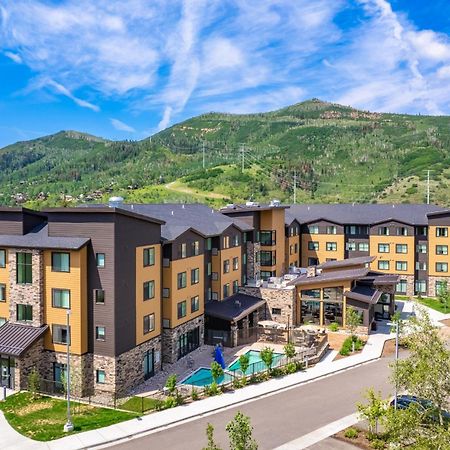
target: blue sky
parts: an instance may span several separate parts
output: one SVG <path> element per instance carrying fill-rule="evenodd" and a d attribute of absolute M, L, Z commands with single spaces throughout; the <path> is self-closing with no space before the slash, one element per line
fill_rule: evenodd
<path fill-rule="evenodd" d="M 0 0 L 0 147 L 16 141 L 30 139 L 64 129 L 74 129 L 113 139 L 141 139 L 177 122 L 208 111 L 245 112 L 268 111 L 314 97 L 376 111 L 434 114 L 450 114 L 450 4 L 447 0 L 340 0 L 76 0 L 72 1 L 42 0 Z"/>

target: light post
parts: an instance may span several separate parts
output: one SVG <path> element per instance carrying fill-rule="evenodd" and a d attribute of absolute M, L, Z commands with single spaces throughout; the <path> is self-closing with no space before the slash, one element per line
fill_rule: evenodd
<path fill-rule="evenodd" d="M 398 380 L 397 382 L 398 374 L 397 367 L 398 363 L 399 343 L 399 319 L 397 319 L 396 322 L 396 329 L 395 350 L 395 366 L 396 368 L 395 385 L 394 408 L 397 409 L 398 386 Z"/>
<path fill-rule="evenodd" d="M 64 432 L 71 432 L 75 429 L 71 420 L 70 397 L 70 344 L 71 340 L 70 329 L 70 317 L 71 311 L 69 308 L 67 311 L 67 367 L 66 380 L 67 384 L 66 388 L 67 394 L 67 421 L 64 427 Z"/>

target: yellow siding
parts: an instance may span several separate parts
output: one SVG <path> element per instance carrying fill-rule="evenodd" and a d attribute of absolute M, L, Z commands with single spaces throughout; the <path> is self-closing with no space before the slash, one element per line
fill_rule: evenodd
<path fill-rule="evenodd" d="M 71 353 L 79 355 L 87 352 L 88 329 L 87 318 L 87 252 L 85 247 L 78 251 L 70 251 L 70 273 L 56 272 L 52 272 L 52 250 L 44 250 L 44 322 L 49 325 L 49 331 L 45 334 L 44 345 L 46 349 L 61 352 L 66 351 L 66 346 L 52 343 L 52 324 L 65 325 L 67 320 L 67 310 L 62 308 L 54 308 L 52 305 L 52 289 L 70 289 L 70 303 L 71 313 L 70 318 L 71 340 Z"/>
<path fill-rule="evenodd" d="M 291 264 L 298 263 L 295 265 L 299 266 L 301 265 L 300 256 L 300 242 L 298 234 L 297 236 L 285 237 L 286 245 L 285 250 L 286 266 L 287 270 Z M 292 245 L 293 252 L 291 255 L 290 249 Z M 297 252 L 295 252 L 295 244 L 297 244 Z"/>
<path fill-rule="evenodd" d="M 9 321 L 10 316 L 9 309 L 10 289 L 9 272 L 8 253 L 8 249 L 5 249 L 6 253 L 5 257 L 6 261 L 5 268 L 0 268 L 0 283 L 5 284 L 6 286 L 6 302 L 0 302 L 0 317 L 4 318 Z"/>
<path fill-rule="evenodd" d="M 450 255 L 436 255 L 436 245 L 447 245 L 450 254 L 450 237 L 436 237 L 436 226 L 430 226 L 428 239 L 429 243 L 428 254 L 428 273 L 430 276 L 443 277 L 449 276 L 450 272 L 436 272 L 436 263 L 439 262 L 447 263 L 450 270 Z M 446 225 L 441 226 L 446 228 Z"/>
<path fill-rule="evenodd" d="M 136 346 L 161 334 L 161 245 L 159 244 L 153 244 L 136 248 L 136 328 L 135 332 L 136 336 Z M 155 265 L 144 267 L 143 262 L 143 253 L 145 248 L 155 248 Z M 154 281 L 155 293 L 155 297 L 144 301 L 143 285 L 145 281 Z M 154 330 L 144 335 L 143 326 L 144 316 L 154 313 L 155 323 Z"/>
<path fill-rule="evenodd" d="M 261 246 L 261 250 L 272 251 L 276 252 L 276 266 L 266 266 L 261 270 L 275 271 L 277 276 L 281 276 L 286 272 L 285 261 L 285 208 L 271 208 L 273 209 L 260 211 L 260 229 L 264 231 L 274 230 L 276 233 L 276 246 Z"/>
<path fill-rule="evenodd" d="M 413 275 L 415 271 L 415 240 L 414 236 L 388 236 L 370 235 L 370 255 L 377 257 L 371 264 L 371 268 L 381 272 L 402 275 Z M 396 270 L 396 261 L 407 261 L 407 271 L 400 271 Z M 378 244 L 390 244 L 389 253 L 379 253 L 378 248 Z M 407 253 L 396 253 L 396 244 L 407 244 Z M 389 269 L 387 270 L 378 269 L 378 261 L 380 260 L 389 261 Z"/>
<path fill-rule="evenodd" d="M 232 247 L 218 251 L 218 254 L 212 256 L 212 272 L 218 272 L 218 280 L 212 280 L 211 284 L 212 292 L 217 292 L 219 301 L 223 299 L 223 286 L 229 283 L 230 287 L 229 292 L 232 296 L 233 281 L 238 281 L 239 286 L 241 284 L 242 262 L 241 258 L 242 252 L 242 246 Z M 223 262 L 228 259 L 230 263 L 230 269 L 229 273 L 223 273 Z M 233 270 L 233 258 L 237 256 L 239 263 L 239 270 Z"/>
<path fill-rule="evenodd" d="M 172 261 L 169 268 L 163 268 L 163 287 L 170 289 L 170 298 L 163 298 L 163 319 L 170 319 L 170 327 L 174 328 L 195 318 L 201 316 L 204 312 L 204 254 L 191 257 Z M 177 316 L 177 303 L 186 300 L 186 316 L 180 319 Z M 182 272 L 186 272 L 186 287 L 181 289 L 177 288 L 177 275 Z M 199 283 L 191 285 L 191 270 L 199 267 Z M 199 295 L 199 310 L 191 314 L 191 298 Z"/>
<path fill-rule="evenodd" d="M 329 259 L 343 260 L 345 256 L 345 238 L 343 234 L 312 234 L 306 233 L 302 234 L 301 255 L 301 265 L 305 268 L 308 264 L 308 258 L 317 258 L 320 264 L 325 262 Z M 326 242 L 336 242 L 336 251 L 326 251 Z M 319 242 L 319 250 L 317 251 L 308 249 L 308 242 Z"/>

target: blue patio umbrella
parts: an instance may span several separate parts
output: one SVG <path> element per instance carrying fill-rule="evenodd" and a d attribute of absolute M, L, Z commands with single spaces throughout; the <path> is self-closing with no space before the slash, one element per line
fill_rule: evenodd
<path fill-rule="evenodd" d="M 215 348 L 214 353 L 214 360 L 224 369 L 226 367 L 221 347 L 217 345 Z"/>

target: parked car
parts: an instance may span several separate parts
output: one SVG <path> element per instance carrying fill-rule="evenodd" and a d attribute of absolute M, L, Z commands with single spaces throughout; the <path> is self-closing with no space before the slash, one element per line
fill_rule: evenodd
<path fill-rule="evenodd" d="M 431 421 L 435 422 L 439 421 L 438 412 L 438 408 L 434 406 L 432 402 L 429 400 L 409 395 L 401 395 L 397 397 L 397 408 L 403 410 L 408 408 L 412 405 L 414 405 L 422 412 L 426 414 L 425 420 L 429 418 Z M 445 410 L 441 410 L 442 417 L 446 423 L 450 423 L 450 412 Z M 395 399 L 392 399 L 389 404 L 393 408 L 395 404 Z"/>

